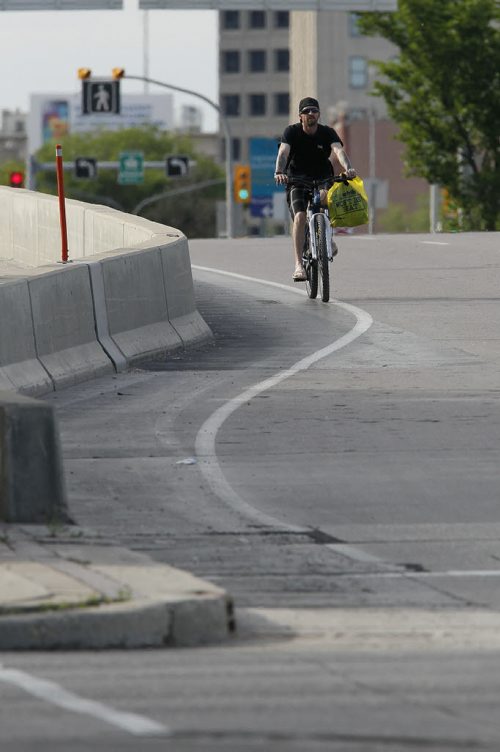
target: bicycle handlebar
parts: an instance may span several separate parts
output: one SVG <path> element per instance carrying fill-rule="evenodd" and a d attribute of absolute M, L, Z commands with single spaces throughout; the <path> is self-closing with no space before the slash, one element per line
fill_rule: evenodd
<path fill-rule="evenodd" d="M 311 189 L 329 186 L 333 183 L 338 182 L 343 182 L 346 186 L 351 178 L 347 178 L 344 173 L 340 175 L 332 176 L 327 178 L 317 179 L 312 179 L 304 177 L 291 177 L 287 179 L 287 184 L 300 185 Z"/>

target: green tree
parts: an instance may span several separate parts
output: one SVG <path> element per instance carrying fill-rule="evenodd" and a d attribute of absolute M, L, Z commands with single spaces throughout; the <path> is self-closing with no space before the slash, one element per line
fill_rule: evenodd
<path fill-rule="evenodd" d="M 405 154 L 408 174 L 418 175 L 447 189 L 450 196 L 461 208 L 463 229 L 497 229 L 500 217 L 500 142 L 498 132 L 500 116 L 500 7 L 497 0 L 399 0 L 398 10 L 393 13 L 362 13 L 359 23 L 361 31 L 368 35 L 380 35 L 399 47 L 399 56 L 388 62 L 374 61 L 383 77 L 374 85 L 374 93 L 385 99 L 390 117 L 400 125 L 399 139 L 406 145 Z"/>
<path fill-rule="evenodd" d="M 22 172 L 24 175 L 25 167 L 23 162 L 16 160 L 8 160 L 0 165 L 0 185 L 6 186 L 10 186 L 10 174 L 13 172 Z"/>
<path fill-rule="evenodd" d="M 113 169 L 99 169 L 96 179 L 77 179 L 72 171 L 64 171 L 65 197 L 89 202 L 108 205 L 130 213 L 143 199 L 185 186 L 196 185 L 206 180 L 224 178 L 224 172 L 212 159 L 195 151 L 192 141 L 188 136 L 168 133 L 151 126 L 116 131 L 104 131 L 69 135 L 61 140 L 65 165 L 71 163 L 78 157 L 91 157 L 100 161 L 118 161 L 120 153 L 126 151 L 143 152 L 145 161 L 160 161 L 170 154 L 181 154 L 189 156 L 196 164 L 184 178 L 167 178 L 164 169 L 145 169 L 144 183 L 136 185 L 119 185 L 117 181 L 117 171 Z M 215 201 L 224 198 L 224 184 L 164 199 L 144 208 L 140 215 L 180 229 L 189 237 L 209 237 L 215 235 Z M 57 182 L 55 172 L 42 171 L 37 174 L 37 191 L 57 194 Z M 34 155 L 39 163 L 55 161 L 55 142 L 48 142 Z"/>
<path fill-rule="evenodd" d="M 380 231 L 393 233 L 427 232 L 429 227 L 429 200 L 428 196 L 419 196 L 417 200 L 418 208 L 410 213 L 404 204 L 392 203 L 383 211 L 377 217 L 377 227 Z"/>

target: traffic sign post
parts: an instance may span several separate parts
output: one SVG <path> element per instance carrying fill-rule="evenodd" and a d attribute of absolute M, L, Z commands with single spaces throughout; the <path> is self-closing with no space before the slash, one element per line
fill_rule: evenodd
<path fill-rule="evenodd" d="M 121 110 L 120 101 L 120 79 L 96 79 L 86 78 L 82 80 L 82 114 L 99 114 L 108 115 L 112 114 L 119 115 Z"/>
<path fill-rule="evenodd" d="M 189 171 L 189 163 L 190 159 L 188 156 L 180 155 L 171 155 L 166 158 L 166 166 L 165 164 L 166 174 L 169 177 L 178 177 L 187 175 Z"/>
<path fill-rule="evenodd" d="M 76 178 L 83 179 L 91 179 L 97 177 L 97 160 L 93 158 L 83 157 L 76 157 L 74 165 L 74 173 Z"/>
<path fill-rule="evenodd" d="M 142 152 L 122 152 L 119 156 L 119 161 L 118 184 L 123 185 L 132 185 L 142 183 L 144 180 L 144 156 Z"/>

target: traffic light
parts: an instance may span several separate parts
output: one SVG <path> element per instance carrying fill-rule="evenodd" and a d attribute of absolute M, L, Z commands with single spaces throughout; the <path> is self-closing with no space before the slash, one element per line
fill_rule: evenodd
<path fill-rule="evenodd" d="M 24 188 L 24 173 L 21 171 L 11 171 L 9 178 L 10 186 L 14 188 Z"/>
<path fill-rule="evenodd" d="M 91 69 L 87 68 L 79 68 L 77 72 L 78 76 L 82 81 L 91 77 Z"/>
<path fill-rule="evenodd" d="M 249 165 L 236 165 L 234 171 L 234 198 L 237 203 L 247 204 L 250 200 L 251 196 L 251 170 Z"/>
<path fill-rule="evenodd" d="M 112 73 L 113 79 L 117 80 L 122 78 L 125 74 L 125 68 L 116 67 L 112 69 Z"/>

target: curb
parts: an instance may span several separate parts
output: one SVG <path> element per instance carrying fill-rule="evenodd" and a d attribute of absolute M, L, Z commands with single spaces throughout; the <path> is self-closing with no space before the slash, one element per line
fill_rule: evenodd
<path fill-rule="evenodd" d="M 219 642 L 228 638 L 236 629 L 232 599 L 224 590 L 187 572 L 156 562 L 144 554 L 93 540 L 85 540 L 83 531 L 70 527 L 58 537 L 51 536 L 43 526 L 6 526 L 2 529 L 4 541 L 0 543 L 0 650 L 104 649 L 191 646 Z"/>
<path fill-rule="evenodd" d="M 108 649 L 113 648 L 135 648 L 189 646 L 218 642 L 228 638 L 234 630 L 231 599 L 224 595 L 218 596 L 201 596 L 174 601 L 134 600 L 130 602 L 108 604 L 96 607 L 73 608 L 60 612 L 42 612 L 0 616 L 0 650 Z"/>

